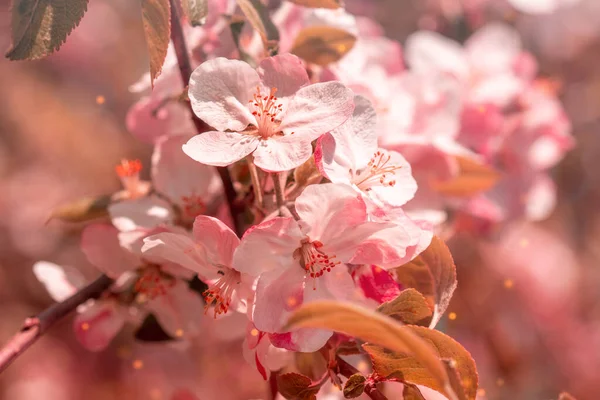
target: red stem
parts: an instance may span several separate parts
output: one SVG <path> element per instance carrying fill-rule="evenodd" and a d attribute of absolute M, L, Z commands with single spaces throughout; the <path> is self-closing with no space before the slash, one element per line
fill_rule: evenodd
<path fill-rule="evenodd" d="M 178 6 L 174 0 L 170 0 L 171 10 L 171 39 L 173 43 L 178 62 L 181 79 L 184 87 L 187 87 L 192 73 L 192 68 L 183 30 L 180 20 Z M 235 190 L 231 176 L 227 167 L 216 167 L 222 182 L 230 213 L 234 222 L 236 232 L 240 237 L 243 232 L 243 228 L 240 213 L 241 208 L 238 203 L 236 190 Z M 194 114 L 190 104 L 191 117 L 198 135 L 212 128 L 200 119 Z"/>
<path fill-rule="evenodd" d="M 109 288 L 113 281 L 104 274 L 94 281 L 62 302 L 54 304 L 34 317 L 27 318 L 24 323 L 20 331 L 12 337 L 0 351 L 0 373 L 6 369 L 10 364 L 30 347 L 41 336 L 51 327 L 57 322 L 88 300 L 98 298 L 103 292 Z"/>

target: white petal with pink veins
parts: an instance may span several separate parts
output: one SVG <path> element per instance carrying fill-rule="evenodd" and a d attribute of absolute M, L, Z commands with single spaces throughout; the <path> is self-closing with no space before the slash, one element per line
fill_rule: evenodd
<path fill-rule="evenodd" d="M 174 217 L 171 205 L 166 201 L 156 196 L 149 196 L 133 200 L 129 200 L 111 204 L 108 209 L 113 225 L 121 231 L 125 232 L 140 229 L 151 229 L 159 225 L 172 223 Z"/>
<path fill-rule="evenodd" d="M 234 132 L 225 132 L 209 131 L 195 136 L 182 146 L 183 152 L 188 156 L 194 160 L 204 164 L 216 166 L 227 166 L 243 158 L 254 151 L 259 144 L 259 140 L 258 136 L 252 136 Z"/>

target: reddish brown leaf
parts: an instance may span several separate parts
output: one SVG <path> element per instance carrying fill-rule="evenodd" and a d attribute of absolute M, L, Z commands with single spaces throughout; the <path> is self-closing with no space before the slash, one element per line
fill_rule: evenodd
<path fill-rule="evenodd" d="M 343 0 L 288 0 L 291 2 L 302 6 L 314 8 L 322 8 L 335 9 L 339 8 L 343 6 Z"/>
<path fill-rule="evenodd" d="M 322 376 L 326 372 L 327 368 L 327 363 L 323 355 L 319 352 L 306 353 L 300 352 L 294 352 L 295 363 L 296 367 L 301 374 L 310 378 L 314 380 Z"/>
<path fill-rule="evenodd" d="M 403 291 L 394 299 L 388 302 L 381 304 L 377 309 L 378 312 L 389 316 L 397 320 L 406 324 L 429 326 L 433 315 L 432 309 L 423 295 L 412 287 Z"/>
<path fill-rule="evenodd" d="M 364 391 L 366 379 L 362 374 L 358 373 L 350 376 L 343 386 L 343 394 L 345 398 L 355 398 L 360 396 Z"/>
<path fill-rule="evenodd" d="M 88 0 L 13 0 L 11 9 L 12 15 L 12 47 L 6 52 L 6 57 L 12 60 L 32 60 L 44 57 L 59 49 L 65 41 L 67 37 L 79 23 L 87 10 Z"/>
<path fill-rule="evenodd" d="M 396 269 L 396 273 L 400 282 L 407 287 L 413 287 L 422 293 L 426 298 L 433 295 L 434 301 L 434 311 L 430 327 L 434 327 L 437 323 L 449 305 L 452 295 L 457 286 L 456 269 L 451 253 L 445 243 L 439 237 L 434 236 L 431 243 L 427 249 L 417 257 L 410 262 Z M 426 281 L 430 276 L 431 282 Z M 407 278 L 405 282 L 402 278 Z"/>
<path fill-rule="evenodd" d="M 238 5 L 252 26 L 259 34 L 263 42 L 264 47 L 270 52 L 274 51 L 278 48 L 279 33 L 277 28 L 272 21 L 265 6 L 261 2 L 260 0 L 236 0 Z"/>
<path fill-rule="evenodd" d="M 356 37 L 345 30 L 329 26 L 312 26 L 303 29 L 297 36 L 290 52 L 298 56 L 308 62 L 322 66 L 325 66 L 339 60 L 353 48 L 356 42 Z"/>
<path fill-rule="evenodd" d="M 480 163 L 466 157 L 458 156 L 456 158 L 459 168 L 458 176 L 449 180 L 432 182 L 431 185 L 433 189 L 445 195 L 457 197 L 469 197 L 488 190 L 492 188 L 497 183 L 500 178 L 500 174 L 490 166 Z"/>
<path fill-rule="evenodd" d="M 277 386 L 280 393 L 288 400 L 316 400 L 316 394 L 320 387 L 311 387 L 312 383 L 311 379 L 303 375 L 296 373 L 287 373 L 282 375 L 277 376 Z"/>
<path fill-rule="evenodd" d="M 160 74 L 166 57 L 170 39 L 170 32 L 171 28 L 170 21 L 170 7 L 169 0 L 142 0 L 142 16 L 146 42 L 149 56 L 150 64 L 151 82 L 153 86 L 155 80 Z"/>
<path fill-rule="evenodd" d="M 478 384 L 478 376 L 474 360 L 466 349 L 453 339 L 439 331 L 417 326 L 407 326 L 407 328 L 426 341 L 434 348 L 438 359 L 444 359 L 446 374 L 450 380 L 450 384 L 459 399 L 475 400 Z M 378 346 L 366 343 L 363 347 L 370 355 L 374 371 L 387 378 L 394 378 L 411 384 L 426 386 L 443 394 L 444 390 L 426 368 L 413 356 L 406 352 L 392 352 Z"/>
<path fill-rule="evenodd" d="M 426 400 L 423 396 L 420 391 L 416 386 L 417 385 L 404 384 L 403 393 L 403 400 Z"/>
<path fill-rule="evenodd" d="M 456 399 L 449 382 L 445 366 L 431 346 L 411 329 L 391 318 L 357 305 L 332 301 L 316 301 L 303 305 L 292 314 L 283 330 L 291 330 L 299 328 L 315 328 L 328 329 L 356 337 L 374 344 L 382 346 L 403 354 L 410 354 L 424 365 L 427 365 L 427 376 L 437 382 L 438 386 L 446 389 L 445 394 L 451 399 Z"/>

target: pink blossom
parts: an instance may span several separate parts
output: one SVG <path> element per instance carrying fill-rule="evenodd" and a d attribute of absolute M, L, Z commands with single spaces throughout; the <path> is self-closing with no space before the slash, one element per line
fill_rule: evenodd
<path fill-rule="evenodd" d="M 417 247 L 424 249 L 420 229 L 415 225 L 400 226 L 388 221 L 370 221 L 365 200 L 349 186 L 341 184 L 310 185 L 296 200 L 296 209 L 301 221 L 290 218 L 275 218 L 259 224 L 246 233 L 234 255 L 234 267 L 253 276 L 259 276 L 253 313 L 253 321 L 259 330 L 271 333 L 279 333 L 289 314 L 302 303 L 327 298 L 354 301 L 362 300 L 347 270 L 346 264 L 375 264 L 385 268 L 401 265 L 416 255 L 414 251 Z M 290 334 L 285 348 L 303 351 L 313 351 L 321 347 L 332 333 L 316 330 L 301 330 Z"/>
<path fill-rule="evenodd" d="M 269 378 L 271 371 L 276 371 L 287 365 L 292 359 L 292 354 L 284 349 L 273 346 L 269 334 L 259 331 L 252 322 L 248 322 L 246 330 L 246 336 L 243 345 L 243 354 L 246 361 L 251 365 L 253 365 L 265 380 Z"/>
<path fill-rule="evenodd" d="M 324 176 L 334 183 L 343 183 L 351 186 L 380 205 L 401 206 L 413 197 L 417 189 L 417 185 L 411 174 L 411 168 L 407 161 L 399 153 L 378 148 L 375 130 L 376 126 L 376 117 L 375 110 L 367 99 L 360 96 L 355 96 L 355 110 L 353 116 L 341 126 L 321 138 L 319 142 L 320 146 L 315 155 L 315 159 Z"/>
<path fill-rule="evenodd" d="M 184 152 L 194 160 L 209 165 L 226 166 L 252 154 L 256 165 L 267 171 L 284 171 L 297 167 L 307 160 L 312 153 L 311 142 L 345 122 L 354 109 L 351 91 L 339 82 L 310 84 L 306 71 L 297 57 L 289 54 L 283 54 L 263 60 L 256 71 L 244 62 L 219 58 L 204 63 L 194 71 L 191 78 L 189 94 L 193 109 L 197 116 L 216 129 L 196 136 L 183 146 Z"/>
<path fill-rule="evenodd" d="M 252 278 L 244 273 L 232 267 L 233 254 L 240 241 L 234 232 L 222 222 L 215 218 L 206 216 L 198 216 L 194 223 L 192 238 L 188 235 L 168 232 L 159 233 L 145 238 L 141 253 L 154 259 L 159 259 L 180 265 L 193 271 L 208 283 L 209 288 L 203 293 L 206 303 L 206 309 L 214 305 L 214 315 L 225 314 L 231 306 L 243 312 L 253 297 L 252 288 Z"/>

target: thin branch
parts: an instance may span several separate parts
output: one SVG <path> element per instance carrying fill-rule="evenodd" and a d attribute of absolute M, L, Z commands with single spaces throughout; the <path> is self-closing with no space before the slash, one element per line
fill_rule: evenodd
<path fill-rule="evenodd" d="M 256 206 L 261 210 L 263 210 L 264 206 L 263 190 L 259 179 L 258 170 L 253 161 L 253 155 L 247 156 L 247 161 L 255 198 Z"/>
<path fill-rule="evenodd" d="M 360 373 L 360 371 L 350 364 L 338 356 L 336 360 L 339 372 L 341 374 L 347 378 L 357 373 Z M 386 396 L 379 391 L 375 386 L 366 385 L 364 393 L 369 396 L 373 400 L 388 400 Z"/>
<path fill-rule="evenodd" d="M 282 186 L 279 173 L 272 173 L 271 177 L 272 177 L 274 189 L 275 190 L 276 200 L 277 207 L 281 216 L 283 216 L 283 210 L 285 207 L 285 197 Z"/>
<path fill-rule="evenodd" d="M 34 317 L 27 318 L 24 323 L 20 331 L 12 337 L 0 351 L 0 373 L 6 369 L 11 363 L 23 353 L 42 335 L 53 325 L 88 300 L 98 298 L 103 292 L 109 288 L 113 281 L 105 275 L 103 275 L 62 302 L 54 304 Z"/>
<path fill-rule="evenodd" d="M 181 79 L 184 87 L 187 87 L 192 73 L 192 68 L 183 30 L 179 16 L 178 6 L 174 0 L 170 0 L 171 10 L 171 39 L 173 43 L 178 62 Z M 230 213 L 235 226 L 236 233 L 240 236 L 243 232 L 243 228 L 239 213 L 240 207 L 238 206 L 237 195 L 231 176 L 227 167 L 217 167 L 218 174 L 222 182 Z M 198 134 L 205 132 L 211 127 L 198 118 L 191 109 L 191 103 L 190 105 L 191 117 Z"/>

